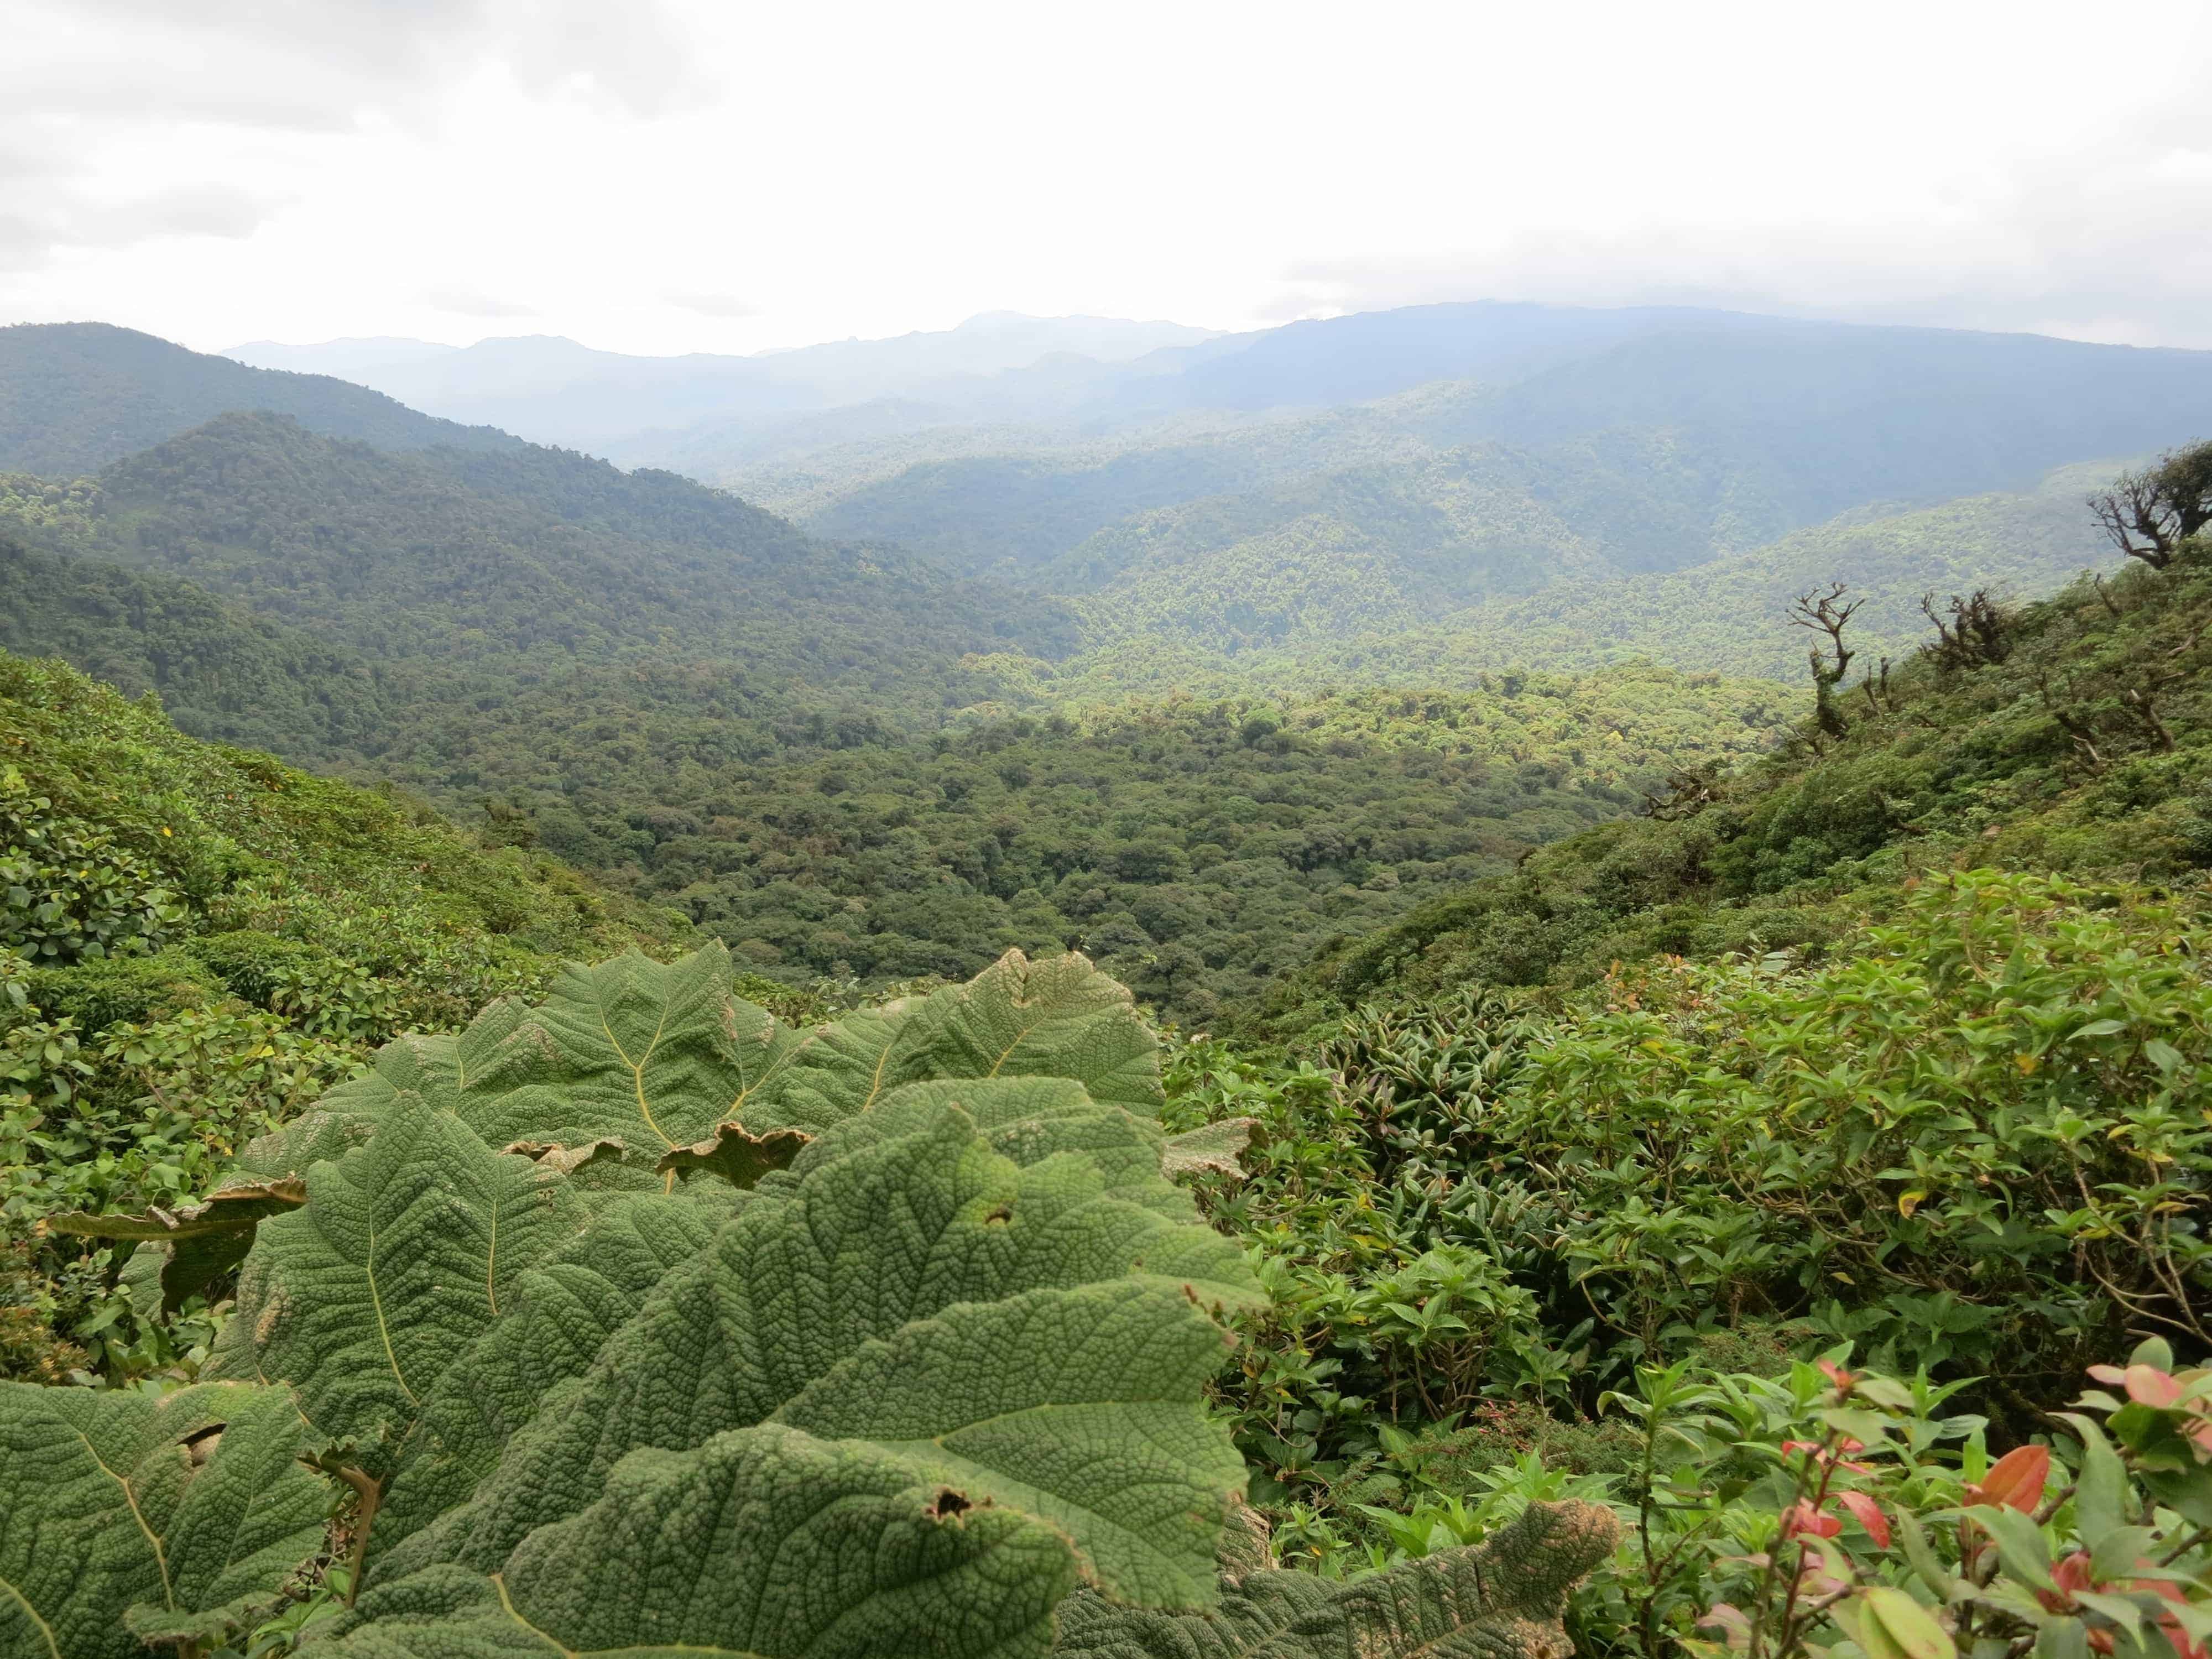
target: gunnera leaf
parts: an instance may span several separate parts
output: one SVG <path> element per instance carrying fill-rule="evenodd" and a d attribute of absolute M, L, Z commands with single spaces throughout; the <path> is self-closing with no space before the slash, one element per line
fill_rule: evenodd
<path fill-rule="evenodd" d="M 305 1207 L 265 1222 L 240 1277 L 236 1310 L 210 1366 L 218 1375 L 293 1382 L 307 1420 L 327 1439 L 359 1442 L 368 1473 L 376 1475 L 411 1431 L 424 1400 L 450 1362 L 495 1320 L 519 1274 L 582 1231 L 589 1212 L 564 1176 L 520 1156 L 495 1153 L 456 1119 L 410 1092 L 393 1097 L 366 1144 L 307 1171 Z"/>
<path fill-rule="evenodd" d="M 904 1084 L 927 1080 L 1054 1077 L 1077 1083 L 1095 1102 L 1156 1117 L 1163 1100 L 1156 1041 L 1138 1015 L 1130 993 L 1079 954 L 1034 960 L 1012 950 L 973 981 L 817 1032 L 795 1056 L 790 1073 L 761 1098 L 749 1121 L 756 1128 L 778 1123 L 817 1130 L 872 1108 L 889 1091 Z"/>
<path fill-rule="evenodd" d="M 746 1103 L 776 1078 L 800 1045 L 800 1036 L 764 1011 L 733 997 L 727 951 L 718 943 L 665 967 L 634 951 L 594 967 L 567 969 L 542 1006 L 517 1013 L 511 1006 L 465 1030 L 457 1045 L 460 1088 L 455 1111 L 492 1146 L 521 1141 L 571 1146 L 601 1139 L 617 1139 L 649 1166 L 666 1153 L 708 1139 L 724 1121 L 747 1118 Z"/>
<path fill-rule="evenodd" d="M 1202 1615 L 1115 1606 L 1092 1590 L 1078 1591 L 1061 1607 L 1054 1659 L 1567 1659 L 1573 1650 L 1560 1622 L 1567 1595 L 1613 1548 L 1619 1525 L 1610 1510 L 1595 1504 L 1534 1504 L 1479 1547 L 1443 1551 L 1347 1583 L 1272 1566 L 1264 1521 L 1243 1510 L 1228 1530 L 1219 1557 L 1219 1610 Z"/>
<path fill-rule="evenodd" d="M 662 1277 L 706 1248 L 714 1224 L 748 1198 L 714 1182 L 686 1182 L 672 1198 L 625 1198 L 556 1255 L 521 1275 L 504 1316 L 446 1370 L 388 1484 L 374 1541 L 380 1555 L 467 1498 L 493 1470 L 507 1440 L 559 1383 L 580 1376 Z M 828 1141 L 807 1146 L 790 1171 L 762 1178 L 762 1196 L 792 1191 L 809 1170 L 932 1126 L 946 1106 L 965 1108 L 988 1146 L 1020 1168 L 1081 1154 L 1098 1176 L 1094 1196 L 1116 1204 L 1070 1206 L 1060 1224 L 1073 1230 L 1117 1229 L 1127 1261 L 1187 1285 L 1207 1307 L 1232 1304 L 1252 1293 L 1246 1267 L 1234 1245 L 1200 1225 L 1189 1197 L 1159 1177 L 1157 1127 L 1091 1101 L 1078 1085 L 1053 1079 L 923 1084 L 893 1091 L 875 1111 L 846 1123 Z"/>
<path fill-rule="evenodd" d="M 901 1133 L 865 1117 L 823 1133 L 786 1173 L 766 1179 L 702 1254 L 664 1278 L 580 1375 L 551 1389 L 471 1500 L 386 1556 L 373 1581 L 384 1584 L 443 1563 L 501 1574 L 528 1540 L 599 1503 L 623 1459 L 644 1449 L 691 1455 L 720 1435 L 775 1423 L 836 1457 L 896 1468 L 899 1490 L 944 1490 L 953 1513 L 997 1511 L 1066 1536 L 1080 1572 L 1119 1598 L 1153 1606 L 1201 1605 L 1212 1595 L 1212 1546 L 1244 1476 L 1240 1458 L 1205 1410 L 1202 1389 L 1231 1347 L 1206 1305 L 1257 1300 L 1241 1255 L 1229 1240 L 1116 1191 L 1089 1152 L 1047 1149 L 1054 1132 L 1078 1144 L 1097 1128 L 1065 1111 L 1033 1135 L 1026 1166 L 999 1153 L 967 1109 L 919 1096 L 880 1108 Z M 742 1581 L 774 1579 L 781 1565 L 739 1553 L 716 1568 Z M 1035 1083 L 968 1085 L 1011 1121 L 1006 1093 L 1036 1100 Z M 1127 1112 L 1091 1104 L 1091 1115 L 1128 1122 Z"/>
<path fill-rule="evenodd" d="M 1075 955 L 1035 963 L 1012 951 L 967 986 L 859 1013 L 801 1036 L 732 994 L 729 957 L 719 942 L 665 967 L 634 952 L 594 968 L 568 968 L 540 1006 L 495 1001 L 457 1037 L 406 1036 L 383 1048 L 368 1075 L 336 1088 L 297 1121 L 251 1145 L 213 1196 L 284 1182 L 364 1143 L 401 1096 L 416 1096 L 453 1116 L 494 1150 L 522 1152 L 598 1191 L 651 1190 L 697 1172 L 750 1175 L 774 1159 L 731 1160 L 733 1135 L 769 1141 L 779 1129 L 811 1133 L 871 1108 L 893 1089 L 920 1079 L 1059 1075 L 1085 1087 L 1096 1100 L 1154 1115 L 1160 1099 L 1156 1045 L 1124 989 Z M 212 1256 L 199 1251 L 174 1277 L 224 1272 L 245 1253 L 245 1240 L 228 1240 Z M 249 1237 L 256 1219 L 241 1208 L 227 1212 Z"/>
<path fill-rule="evenodd" d="M 614 1200 L 562 1248 L 518 1275 L 501 1303 L 501 1316 L 449 1364 L 424 1401 L 415 1432 L 400 1449 L 394 1473 L 386 1481 L 371 1544 L 384 1552 L 470 1497 L 496 1464 L 507 1439 L 535 1414 L 540 1401 L 556 1383 L 583 1372 L 613 1332 L 632 1317 L 649 1290 L 669 1273 L 705 1250 L 719 1224 L 748 1196 L 714 1182 L 681 1185 L 673 1194 L 628 1195 Z"/>
<path fill-rule="evenodd" d="M 328 1486 L 299 1462 L 303 1429 L 289 1389 L 206 1383 L 156 1398 L 139 1393 L 0 1383 L 0 1654 L 32 1659 L 123 1659 L 144 1652 L 125 1620 L 147 1629 L 189 1630 L 234 1603 L 270 1596 L 321 1547 L 331 1499 Z"/>
<path fill-rule="evenodd" d="M 363 1595 L 350 1630 L 331 1650 L 350 1659 L 503 1659 L 611 1650 L 786 1659 L 877 1655 L 953 1659 L 1042 1654 L 1049 1644 L 1053 1608 L 1077 1583 L 1076 1557 L 1066 1536 L 1015 1509 L 972 1503 L 916 1474 L 904 1460 L 866 1449 L 833 1444 L 774 1425 L 714 1435 L 690 1452 L 637 1451 L 613 1467 L 600 1497 L 573 1517 L 536 1531 L 494 1576 L 441 1565 Z"/>

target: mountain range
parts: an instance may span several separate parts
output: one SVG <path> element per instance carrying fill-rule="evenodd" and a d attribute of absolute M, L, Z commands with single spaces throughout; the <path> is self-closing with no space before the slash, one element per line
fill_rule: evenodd
<path fill-rule="evenodd" d="M 2212 428 L 2212 354 L 1686 311 L 1464 304 L 1332 319 L 1237 335 L 1087 319 L 981 318 L 951 331 L 746 357 L 629 358 L 555 339 L 240 348 L 265 368 L 93 323 L 0 330 L 0 648 L 63 656 L 130 691 L 156 690 L 184 729 L 413 792 L 684 912 L 781 975 L 969 973 L 1005 944 L 1087 939 L 1130 981 L 1198 1018 L 1293 970 L 1342 923 L 1361 928 L 1633 801 L 1671 768 L 1756 750 L 1786 723 L 1807 641 L 1784 617 L 1794 596 L 1834 580 L 1850 585 L 1863 662 L 1909 654 L 1926 631 L 1923 594 L 2030 599 L 2115 561 L 2081 500 L 2118 468 Z"/>

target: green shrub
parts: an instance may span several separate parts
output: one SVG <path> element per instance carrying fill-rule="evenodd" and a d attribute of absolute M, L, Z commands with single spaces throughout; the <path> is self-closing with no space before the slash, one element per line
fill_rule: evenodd
<path fill-rule="evenodd" d="M 230 991 L 253 1006 L 271 1010 L 288 988 L 316 975 L 333 972 L 342 966 L 337 958 L 317 945 L 252 930 L 239 929 L 201 937 L 189 941 L 185 949 Z"/>
<path fill-rule="evenodd" d="M 167 950 L 155 955 L 88 958 L 69 967 L 32 969 L 19 980 L 30 1003 L 52 1018 L 71 1020 L 84 1036 L 95 1036 L 118 1024 L 149 1024 L 185 1009 L 202 1007 L 222 999 L 223 988 L 191 950 Z"/>

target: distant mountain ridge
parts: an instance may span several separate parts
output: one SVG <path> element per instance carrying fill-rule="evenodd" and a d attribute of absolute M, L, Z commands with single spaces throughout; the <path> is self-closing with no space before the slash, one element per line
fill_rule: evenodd
<path fill-rule="evenodd" d="M 418 412 L 378 392 L 331 377 L 252 368 L 225 357 L 202 354 L 138 331 L 97 323 L 0 325 L 0 471 L 17 471 L 67 478 L 90 472 L 226 413 L 258 409 L 289 416 L 312 431 L 398 451 L 445 446 L 477 450 L 517 450 L 520 441 L 501 430 L 463 425 Z"/>
<path fill-rule="evenodd" d="M 1178 324 L 1088 317 L 1039 318 L 988 312 L 952 328 L 874 340 L 848 339 L 747 356 L 700 353 L 655 357 L 600 350 L 558 336 L 491 337 L 464 348 L 396 339 L 338 340 L 310 346 L 258 341 L 231 349 L 224 355 L 259 366 L 350 375 L 411 405 L 459 420 L 494 423 L 535 441 L 629 455 L 643 434 L 717 420 L 820 410 L 920 393 L 964 401 L 989 395 L 980 384 L 1006 373 L 1061 361 L 1097 371 L 1166 349 L 1195 345 L 1215 337 L 1214 331 Z"/>
<path fill-rule="evenodd" d="M 2212 353 L 2101 346 L 2039 337 L 1660 312 L 1559 318 L 1542 311 L 1445 307 L 1340 321 L 1343 343 L 1442 330 L 1435 363 L 1482 353 L 1503 378 L 1435 381 L 1390 396 L 1320 410 L 1213 410 L 1106 429 L 956 428 L 773 453 L 719 474 L 720 481 L 826 536 L 898 542 L 956 568 L 1037 585 L 1078 602 L 1091 651 L 1218 653 L 1274 676 L 1269 652 L 1339 663 L 1352 682 L 1418 660 L 1446 684 L 1481 666 L 1583 665 L 1646 648 L 1685 668 L 1776 662 L 1767 613 L 1735 604 L 1719 568 L 1851 514 L 1910 514 L 1971 499 L 2033 493 L 2053 470 L 2093 459 L 2116 467 L 2212 428 Z M 1941 557 L 1945 580 L 2015 582 L 2024 598 L 2105 555 L 2076 495 L 2029 514 L 2024 544 L 1978 532 Z M 1912 560 L 1862 536 L 1820 541 L 1833 566 L 1798 577 L 1874 584 L 1889 625 L 1918 632 Z M 1177 371 L 1182 381 L 1290 349 L 1318 362 L 1316 377 L 1370 373 L 1359 356 L 1328 345 L 1334 323 L 1304 325 Z M 1659 595 L 1678 627 L 1662 635 L 1636 625 Z M 1717 655 L 1705 665 L 1674 647 L 1692 638 Z M 1960 519 L 1926 520 L 1930 541 Z M 1614 642 L 1593 659 L 1584 637 Z"/>

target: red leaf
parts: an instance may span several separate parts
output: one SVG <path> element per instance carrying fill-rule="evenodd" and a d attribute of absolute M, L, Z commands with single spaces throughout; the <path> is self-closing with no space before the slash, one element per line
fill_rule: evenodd
<path fill-rule="evenodd" d="M 2032 1516 L 2040 1502 L 2051 1468 L 2051 1453 L 2046 1446 L 2032 1444 L 2018 1447 L 1991 1467 L 1978 1485 L 1968 1487 L 1968 1502 L 2008 1507 Z"/>
<path fill-rule="evenodd" d="M 2060 1591 L 2069 1595 L 2083 1590 L 2094 1590 L 2098 1583 L 2092 1572 L 2092 1559 L 2088 1553 L 2077 1550 L 2063 1558 L 2051 1570 L 2052 1583 Z"/>
<path fill-rule="evenodd" d="M 1888 1549 L 1892 1541 L 1889 1524 L 1879 1504 L 1871 1496 L 1861 1492 L 1847 1491 L 1834 1494 L 1836 1500 L 1852 1514 L 1867 1532 L 1879 1548 Z"/>
<path fill-rule="evenodd" d="M 1807 1503 L 1800 1502 L 1791 1505 L 1782 1516 L 1782 1535 L 1786 1540 L 1805 1533 L 1825 1539 L 1836 1537 L 1842 1530 L 1839 1518 L 1821 1512 Z"/>

